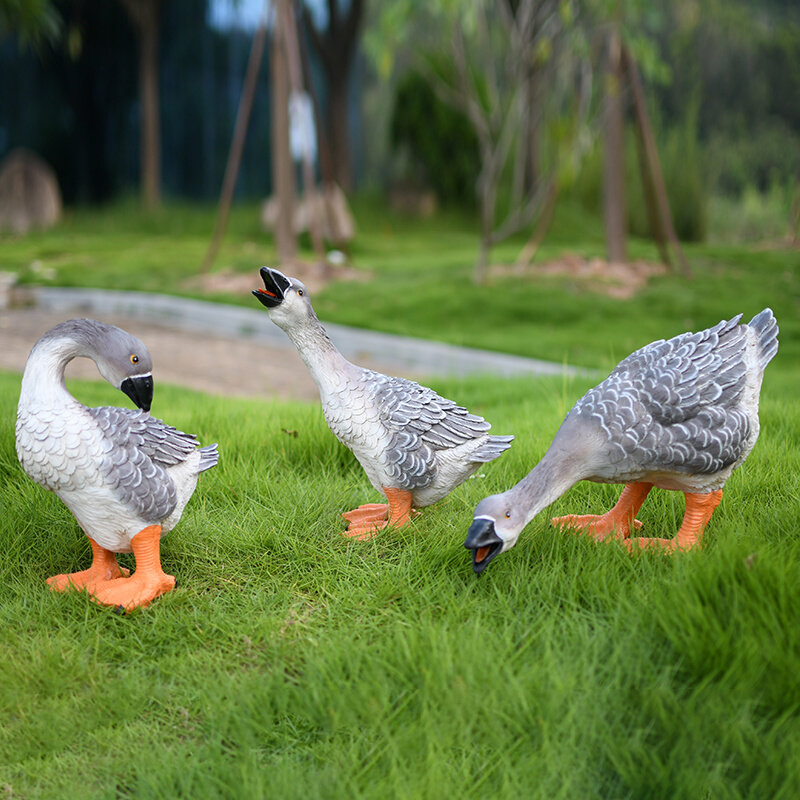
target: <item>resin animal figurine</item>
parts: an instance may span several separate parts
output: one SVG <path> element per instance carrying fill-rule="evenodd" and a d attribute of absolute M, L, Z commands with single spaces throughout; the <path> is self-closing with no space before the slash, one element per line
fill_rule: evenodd
<path fill-rule="evenodd" d="M 386 497 L 387 503 L 366 504 L 343 515 L 349 524 L 344 535 L 367 540 L 388 524 L 398 527 L 409 522 L 413 510 L 431 505 L 442 499 L 486 462 L 490 462 L 511 446 L 513 436 L 489 436 L 490 424 L 428 388 L 406 379 L 389 376 L 352 364 L 338 351 L 315 314 L 305 286 L 298 280 L 287 277 L 277 270 L 264 267 L 260 271 L 265 287 L 252 292 L 268 310 L 272 321 L 285 331 L 303 359 L 318 387 L 325 419 L 334 435 L 355 454 L 375 489 Z"/>
<path fill-rule="evenodd" d="M 152 360 L 144 343 L 115 326 L 88 319 L 73 319 L 57 325 L 42 336 L 31 350 L 22 381 L 16 427 L 16 450 L 23 469 L 37 483 L 54 492 L 66 504 L 89 539 L 94 557 L 87 570 L 48 578 L 51 590 L 85 589 L 97 603 L 130 609 L 147 604 L 176 585 L 174 577 L 163 572 L 160 559 L 160 538 L 177 524 L 185 507 L 194 492 L 199 474 L 218 463 L 217 444 L 199 448 L 195 438 L 149 415 L 153 393 Z M 111 407 L 90 408 L 77 401 L 66 388 L 64 376 L 66 365 L 77 356 L 94 360 L 102 377 L 126 394 L 140 410 Z M 133 551 L 137 566 L 132 576 L 118 566 L 115 553 Z"/>
<path fill-rule="evenodd" d="M 514 547 L 522 530 L 535 516 L 580 480 L 626 484 L 616 505 L 604 515 L 562 516 L 551 520 L 558 527 L 582 530 L 599 540 L 613 536 L 630 548 L 658 547 L 666 551 L 686 550 L 697 544 L 722 495 L 722 489 L 734 469 L 743 463 L 753 448 L 759 435 L 758 405 L 764 369 L 778 350 L 778 327 L 771 310 L 767 308 L 746 324 L 739 324 L 741 315 L 698 333 L 687 333 L 649 344 L 623 360 L 604 381 L 580 399 L 566 417 L 544 457 L 526 477 L 508 491 L 485 498 L 477 506 L 464 546 L 473 552 L 473 571 L 480 574 L 498 554 Z M 636 515 L 653 486 L 685 493 L 686 507 L 681 527 L 674 538 L 630 538 L 632 529 L 641 527 Z"/>

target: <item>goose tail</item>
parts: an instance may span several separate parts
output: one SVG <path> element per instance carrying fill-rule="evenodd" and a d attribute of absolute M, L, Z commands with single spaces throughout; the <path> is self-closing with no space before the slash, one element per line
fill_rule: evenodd
<path fill-rule="evenodd" d="M 757 334 L 758 342 L 758 349 L 759 367 L 763 370 L 775 355 L 778 350 L 778 341 L 777 337 L 779 330 L 777 322 L 771 309 L 766 308 L 752 319 L 748 324 Z"/>
<path fill-rule="evenodd" d="M 497 458 L 505 451 L 511 447 L 514 436 L 510 435 L 506 436 L 493 436 L 488 437 L 480 446 L 473 451 L 470 457 L 472 461 L 483 463 L 489 462 Z"/>
<path fill-rule="evenodd" d="M 203 472 L 215 466 L 218 462 L 219 456 L 217 443 L 211 445 L 205 446 L 199 449 L 201 457 L 198 467 L 198 473 Z"/>

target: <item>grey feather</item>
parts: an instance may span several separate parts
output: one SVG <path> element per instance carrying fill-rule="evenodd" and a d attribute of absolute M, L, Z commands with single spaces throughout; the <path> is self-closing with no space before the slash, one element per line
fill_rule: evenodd
<path fill-rule="evenodd" d="M 621 465 L 627 461 L 643 469 L 664 469 L 691 474 L 713 474 L 736 462 L 749 439 L 751 428 L 748 415 L 737 409 L 747 382 L 745 355 L 748 325 L 738 325 L 739 315 L 705 331 L 679 335 L 667 341 L 658 341 L 637 351 L 620 363 L 606 380 L 580 399 L 571 413 L 594 419 L 607 435 L 610 461 Z M 755 318 L 765 365 L 777 349 L 777 327 L 770 311 L 766 310 Z"/>

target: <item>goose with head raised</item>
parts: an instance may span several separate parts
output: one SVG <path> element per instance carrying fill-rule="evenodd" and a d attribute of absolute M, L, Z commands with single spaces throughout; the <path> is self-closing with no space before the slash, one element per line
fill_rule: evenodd
<path fill-rule="evenodd" d="M 323 412 L 328 425 L 336 437 L 354 453 L 375 489 L 386 497 L 387 503 L 366 504 L 343 515 L 349 524 L 344 535 L 366 540 L 388 524 L 399 526 L 408 523 L 414 509 L 430 506 L 443 498 L 478 469 L 481 464 L 493 460 L 510 447 L 513 437 L 490 435 L 488 422 L 418 383 L 402 378 L 389 376 L 351 364 L 334 345 L 314 312 L 306 287 L 299 280 L 285 276 L 279 270 L 263 267 L 260 272 L 265 288 L 252 291 L 254 295 L 268 310 L 272 321 L 285 331 L 308 368 L 319 390 Z"/>
<path fill-rule="evenodd" d="M 570 410 L 541 461 L 517 484 L 505 492 L 485 498 L 477 506 L 464 546 L 473 552 L 473 570 L 480 574 L 495 556 L 514 547 L 522 530 L 535 516 L 580 480 L 626 484 L 616 505 L 604 515 L 567 515 L 551 520 L 555 526 L 583 530 L 598 540 L 613 536 L 630 548 L 658 547 L 667 551 L 684 550 L 696 545 L 722 496 L 722 488 L 733 471 L 742 464 L 754 447 L 759 434 L 758 406 L 764 369 L 778 350 L 778 327 L 771 309 L 765 309 L 746 324 L 740 324 L 741 315 L 706 330 L 654 342 L 626 357 L 601 384 L 591 390 Z M 675 538 L 631 538 L 632 531 L 641 527 L 636 515 L 653 486 L 685 493 L 686 507 L 682 524 Z"/>
<path fill-rule="evenodd" d="M 93 562 L 88 569 L 47 579 L 53 590 L 86 589 L 96 602 L 127 609 L 145 605 L 174 587 L 175 578 L 162 572 L 160 557 L 160 538 L 177 524 L 196 487 L 199 474 L 218 463 L 217 444 L 199 448 L 196 437 L 182 432 L 149 415 L 153 394 L 152 361 L 145 344 L 118 327 L 89 319 L 73 319 L 53 327 L 36 342 L 29 356 L 23 376 L 16 425 L 16 450 L 23 469 L 35 482 L 54 492 L 68 507 L 91 542 Z M 66 365 L 77 356 L 94 360 L 102 377 L 133 400 L 139 410 L 111 407 L 90 408 L 80 403 L 66 388 L 64 376 Z M 117 565 L 115 553 L 133 551 L 137 568 L 131 577 Z"/>

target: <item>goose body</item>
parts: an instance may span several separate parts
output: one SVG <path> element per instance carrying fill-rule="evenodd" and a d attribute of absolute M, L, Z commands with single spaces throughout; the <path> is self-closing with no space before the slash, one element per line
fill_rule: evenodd
<path fill-rule="evenodd" d="M 16 425 L 16 451 L 22 467 L 35 482 L 54 492 L 69 508 L 92 543 L 94 558 L 91 569 L 48 579 L 52 588 L 61 590 L 71 586 L 88 589 L 97 601 L 127 608 L 145 604 L 174 585 L 174 578 L 161 572 L 158 550 L 160 536 L 175 527 L 195 489 L 199 474 L 217 464 L 217 445 L 199 448 L 195 437 L 174 428 L 148 414 L 152 398 L 152 363 L 145 344 L 119 328 L 92 320 L 78 319 L 64 322 L 45 333 L 32 349 L 23 375 Z M 64 372 L 68 361 L 83 356 L 94 360 L 102 376 L 133 399 L 139 410 L 112 407 L 88 408 L 76 400 L 65 387 Z M 134 551 L 138 567 L 133 577 L 126 578 L 117 566 L 114 553 Z"/>
<path fill-rule="evenodd" d="M 388 503 L 368 504 L 344 515 L 349 523 L 348 535 L 367 539 L 390 520 L 395 526 L 409 521 L 412 508 L 422 508 L 436 503 L 477 470 L 481 464 L 495 459 L 510 446 L 513 437 L 489 435 L 490 424 L 428 388 L 407 379 L 390 376 L 352 364 L 338 351 L 314 313 L 306 288 L 300 281 L 265 267 L 260 272 L 266 288 L 252 292 L 268 309 L 272 320 L 288 334 L 318 386 L 324 417 L 333 434 L 354 453 L 375 489 L 386 497 Z"/>
<path fill-rule="evenodd" d="M 526 477 L 508 491 L 484 499 L 477 505 L 465 546 L 473 551 L 473 569 L 479 574 L 496 555 L 514 546 L 523 528 L 540 512 L 580 480 L 626 484 L 618 503 L 606 514 L 554 518 L 556 526 L 582 529 L 599 539 L 614 535 L 630 546 L 658 546 L 668 550 L 685 549 L 696 544 L 722 495 L 722 488 L 734 469 L 742 464 L 754 447 L 759 434 L 758 406 L 764 369 L 778 350 L 778 327 L 771 310 L 767 308 L 746 324 L 740 324 L 741 315 L 698 333 L 687 333 L 649 344 L 624 359 L 603 382 L 585 394 L 569 412 L 543 458 Z M 635 517 L 652 486 L 684 492 L 687 503 L 683 524 L 675 538 L 629 538 L 632 530 L 641 527 Z"/>

